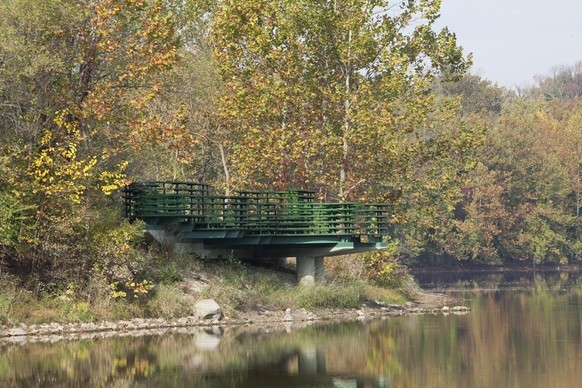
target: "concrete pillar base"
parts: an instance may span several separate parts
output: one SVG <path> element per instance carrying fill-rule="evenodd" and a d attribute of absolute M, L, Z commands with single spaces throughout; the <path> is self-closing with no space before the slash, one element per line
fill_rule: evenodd
<path fill-rule="evenodd" d="M 296 257 L 296 268 L 297 278 L 299 285 L 304 286 L 312 286 L 317 283 L 323 283 L 324 279 L 324 257 Z"/>
<path fill-rule="evenodd" d="M 315 283 L 315 258 L 311 257 L 296 257 L 296 269 L 297 279 L 300 286 L 313 286 Z"/>

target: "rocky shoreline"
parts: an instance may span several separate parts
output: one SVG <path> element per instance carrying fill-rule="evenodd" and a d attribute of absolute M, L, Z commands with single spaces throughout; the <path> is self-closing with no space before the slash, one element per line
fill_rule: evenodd
<path fill-rule="evenodd" d="M 424 314 L 466 314 L 470 311 L 469 307 L 458 305 L 451 307 L 442 302 L 458 302 L 444 296 L 431 299 L 431 294 L 424 294 L 426 299 L 419 302 L 408 302 L 403 305 L 388 305 L 378 302 L 366 302 L 358 309 L 344 310 L 320 310 L 313 312 L 302 309 L 291 309 L 272 311 L 265 309 L 239 313 L 236 317 L 223 317 L 221 312 L 210 314 L 205 313 L 191 316 L 173 319 L 156 318 L 152 319 L 137 318 L 123 321 L 92 323 L 73 323 L 63 324 L 55 323 L 35 325 L 20 324 L 8 326 L 0 326 L 0 344 L 20 344 L 32 342 L 57 342 L 63 340 L 74 340 L 123 336 L 160 335 L 175 332 L 188 332 L 193 328 L 223 327 L 230 326 L 253 326 L 257 327 L 280 326 L 288 329 L 292 327 L 297 328 L 317 322 L 338 322 L 359 320 L 364 321 L 405 315 Z"/>

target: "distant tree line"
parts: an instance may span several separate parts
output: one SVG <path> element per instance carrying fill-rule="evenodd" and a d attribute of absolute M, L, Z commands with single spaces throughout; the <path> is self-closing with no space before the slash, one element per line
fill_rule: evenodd
<path fill-rule="evenodd" d="M 560 68 L 548 76 L 537 76 L 535 86 L 520 90 L 519 96 L 478 77 L 469 75 L 454 84 L 442 83 L 437 87 L 441 93 L 458 96 L 460 100 L 459 114 L 482 123 L 488 128 L 484 144 L 477 150 L 477 164 L 464 178 L 459 191 L 460 197 L 451 218 L 446 218 L 447 236 L 430 248 L 438 247 L 435 251 L 425 250 L 420 256 L 422 261 L 449 259 L 483 263 L 500 264 L 505 263 L 534 265 L 544 263 L 566 264 L 579 262 L 582 253 L 581 230 L 582 162 L 580 157 L 582 149 L 582 102 L 577 91 L 582 87 L 582 80 L 579 76 L 580 62 L 574 66 Z"/>

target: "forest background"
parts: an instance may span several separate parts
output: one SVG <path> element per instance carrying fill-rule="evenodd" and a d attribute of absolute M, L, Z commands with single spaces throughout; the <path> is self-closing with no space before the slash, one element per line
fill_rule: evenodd
<path fill-rule="evenodd" d="M 472 58 L 462 52 L 452 31 L 434 29 L 441 1 L 434 0 L 392 2 L 376 0 L 247 0 L 243 1 L 165 0 L 0 0 L 0 275 L 35 292 L 84 292 L 91 287 L 101 287 L 116 296 L 146 294 L 152 281 L 174 276 L 159 273 L 164 254 L 145 251 L 140 225 L 127 223 L 122 214 L 122 188 L 133 180 L 179 180 L 207 182 L 226 195 L 233 189 L 281 190 L 295 188 L 316 190 L 319 200 L 385 202 L 394 205 L 393 228 L 386 251 L 363 258 L 370 280 L 404 265 L 470 263 L 503 265 L 578 264 L 581 258 L 582 157 L 582 62 L 560 67 L 537 79 L 532 87 L 511 91 L 469 73 Z"/>

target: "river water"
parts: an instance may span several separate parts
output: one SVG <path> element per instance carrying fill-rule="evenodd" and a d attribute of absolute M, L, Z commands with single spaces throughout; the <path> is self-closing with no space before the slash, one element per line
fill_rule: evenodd
<path fill-rule="evenodd" d="M 419 276 L 419 281 L 424 287 L 464 297 L 473 311 L 464 315 L 414 315 L 367 322 L 354 322 L 329 325 L 317 323 L 302 328 L 279 325 L 260 329 L 251 327 L 202 329 L 187 329 L 177 332 L 136 337 L 92 338 L 52 342 L 0 343 L 0 387 L 95 386 L 118 387 L 135 386 L 158 387 L 492 387 L 582 387 L 582 284 L 577 276 L 565 273 L 547 274 L 492 274 L 472 276 L 448 274 L 440 280 L 435 274 Z"/>

